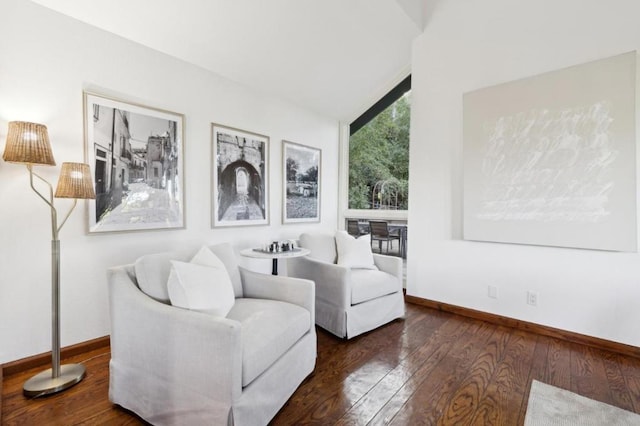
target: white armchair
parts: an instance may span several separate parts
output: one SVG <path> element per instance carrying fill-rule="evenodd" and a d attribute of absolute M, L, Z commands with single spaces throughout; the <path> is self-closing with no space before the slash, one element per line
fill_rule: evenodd
<path fill-rule="evenodd" d="M 336 244 L 334 235 L 305 233 L 300 236 L 299 245 L 312 251 L 308 257 L 288 259 L 288 272 L 289 276 L 313 280 L 316 285 L 316 324 L 339 337 L 348 339 L 376 328 L 397 318 L 404 317 L 405 310 L 402 281 L 403 276 L 402 259 L 396 257 L 373 254 L 373 259 L 377 270 L 351 268 L 336 264 L 337 256 Z"/>
<path fill-rule="evenodd" d="M 217 317 L 204 313 L 171 306 L 166 286 L 171 260 L 188 261 L 196 251 L 165 253 L 143 256 L 134 264 L 111 268 L 108 273 L 111 322 L 111 350 L 109 396 L 112 402 L 132 411 L 153 425 L 266 425 L 315 367 L 317 342 L 314 324 L 314 283 L 306 280 L 260 274 L 239 268 L 232 248 L 228 243 L 209 247 L 222 260 L 229 274 L 237 298 L 227 317 Z"/>

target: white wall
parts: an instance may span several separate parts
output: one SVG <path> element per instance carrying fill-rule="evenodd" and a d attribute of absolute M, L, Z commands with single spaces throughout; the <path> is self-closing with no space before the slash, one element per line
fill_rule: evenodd
<path fill-rule="evenodd" d="M 411 295 L 493 313 L 640 347 L 640 256 L 635 254 L 462 241 L 462 96 L 465 92 L 630 51 L 640 48 L 640 3 L 626 0 L 562 0 L 513 1 L 509 0 L 447 0 L 438 2 L 424 32 L 415 42 L 413 47 L 411 164 L 410 169 L 410 227 L 407 292 Z M 526 290 L 539 292 L 538 307 L 526 305 Z M 498 299 L 488 298 L 488 285 L 498 286 Z"/>
<path fill-rule="evenodd" d="M 38 167 L 39 172 L 55 183 L 62 161 L 84 161 L 82 93 L 85 89 L 125 100 L 185 114 L 186 206 L 186 229 L 101 235 L 85 235 L 85 205 L 80 205 L 61 233 L 62 255 L 62 292 L 61 313 L 62 347 L 109 334 L 106 267 L 134 261 L 140 255 L 181 246 L 196 247 L 202 243 L 229 241 L 238 249 L 276 239 L 297 237 L 302 230 L 309 228 L 332 230 L 337 227 L 338 123 L 290 104 L 252 91 L 206 71 L 63 16 L 24 0 L 3 0 L 0 9 L 3 20 L 0 30 L 0 151 L 4 150 L 8 120 L 38 121 L 47 125 L 58 167 Z M 0 364 L 50 350 L 50 221 L 48 208 L 29 188 L 27 171 L 24 167 L 0 162 Z M 270 226 L 210 229 L 211 121 L 270 136 Z M 282 225 L 281 139 L 322 148 L 322 224 Z M 249 267 L 270 272 L 270 261 L 247 261 Z M 59 209 L 65 211 L 69 205 L 66 200 L 58 200 Z"/>

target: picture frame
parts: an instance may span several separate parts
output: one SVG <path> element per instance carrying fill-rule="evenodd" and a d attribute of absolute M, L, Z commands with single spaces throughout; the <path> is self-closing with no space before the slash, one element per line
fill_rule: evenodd
<path fill-rule="evenodd" d="M 116 99 L 84 91 L 84 106 L 85 156 L 93 171 L 96 200 L 89 200 L 88 217 L 88 233 L 122 232 L 185 228 L 184 161 L 183 147 L 184 143 L 184 115 L 177 113 Z"/>
<path fill-rule="evenodd" d="M 212 123 L 212 227 L 269 225 L 269 137 L 264 135 L 222 125 Z"/>
<path fill-rule="evenodd" d="M 283 140 L 283 159 L 282 163 L 283 189 L 283 224 L 307 222 L 319 222 L 321 209 L 321 149 Z"/>

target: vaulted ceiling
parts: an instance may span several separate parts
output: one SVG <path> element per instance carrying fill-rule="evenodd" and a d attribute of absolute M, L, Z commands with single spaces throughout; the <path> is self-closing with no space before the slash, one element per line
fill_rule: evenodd
<path fill-rule="evenodd" d="M 274 95 L 327 116 L 347 121 L 354 119 L 381 96 L 391 83 L 407 75 L 410 70 L 411 44 L 424 25 L 424 0 L 184 0 L 112 0 L 105 2 L 78 0 L 32 0 L 37 3 L 79 20 L 206 69 L 263 93 Z"/>

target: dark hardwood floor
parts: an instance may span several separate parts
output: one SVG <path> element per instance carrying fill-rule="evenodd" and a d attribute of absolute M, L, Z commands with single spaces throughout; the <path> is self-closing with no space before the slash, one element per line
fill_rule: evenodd
<path fill-rule="evenodd" d="M 318 329 L 318 358 L 315 372 L 306 379 L 272 421 L 272 425 L 363 425 L 367 424 L 418 425 L 522 425 L 524 418 L 531 381 L 536 379 L 640 414 L 640 359 L 634 358 L 413 305 L 407 303 L 407 317 L 349 341 L 340 340 Z M 61 394 L 34 400 L 23 398 L 21 391 L 22 383 L 39 369 L 4 377 L 2 396 L 2 425 L 139 425 L 145 422 L 108 401 L 108 347 L 70 358 L 67 362 L 84 362 L 88 372 L 83 382 Z"/>

